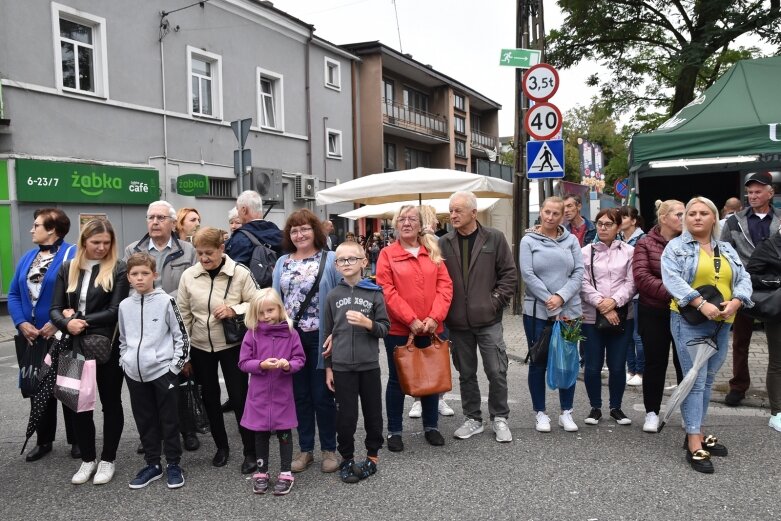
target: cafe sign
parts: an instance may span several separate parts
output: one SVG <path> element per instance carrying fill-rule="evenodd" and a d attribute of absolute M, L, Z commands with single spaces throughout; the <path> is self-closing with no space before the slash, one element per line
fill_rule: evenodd
<path fill-rule="evenodd" d="M 160 195 L 158 170 L 148 169 L 92 164 L 16 159 L 16 185 L 17 199 L 22 202 L 112 204 L 146 205 L 158 200 Z"/>
<path fill-rule="evenodd" d="M 208 195 L 209 191 L 209 180 L 207 176 L 195 173 L 178 176 L 176 185 L 178 194 L 188 196 L 197 196 Z"/>

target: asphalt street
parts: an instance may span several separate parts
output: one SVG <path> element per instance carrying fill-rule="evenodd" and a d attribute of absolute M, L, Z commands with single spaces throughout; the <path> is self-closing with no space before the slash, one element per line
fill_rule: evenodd
<path fill-rule="evenodd" d="M 102 486 L 69 484 L 80 463 L 70 458 L 61 420 L 54 451 L 39 462 L 27 463 L 20 454 L 30 407 L 15 387 L 16 367 L 12 341 L 0 345 L 0 520 L 109 519 L 188 519 L 400 519 L 626 520 L 659 519 L 682 520 L 757 520 L 776 519 L 781 479 L 781 435 L 767 427 L 767 410 L 750 407 L 729 408 L 713 402 L 706 432 L 716 434 L 731 452 L 727 458 L 714 458 L 715 475 L 696 474 L 685 462 L 679 414 L 660 435 L 641 432 L 644 415 L 641 390 L 628 387 L 622 409 L 634 422 L 629 428 L 604 419 L 596 428 L 582 423 L 589 410 L 583 383 L 578 383 L 574 415 L 581 431 L 568 434 L 555 425 L 558 397 L 548 391 L 548 412 L 554 421 L 552 433 L 536 433 L 526 381 L 527 366 L 512 360 L 509 370 L 512 443 L 498 444 L 489 430 L 468 440 L 456 440 L 451 435 L 464 419 L 460 410 L 457 373 L 453 374 L 454 389 L 445 398 L 457 412 L 453 418 L 441 418 L 440 429 L 447 439 L 444 447 L 430 447 L 423 438 L 420 420 L 404 420 L 404 453 L 380 452 L 379 474 L 354 485 L 343 484 L 337 476 L 320 473 L 318 452 L 315 465 L 299 475 L 289 497 L 253 496 L 248 478 L 239 474 L 241 448 L 234 420 L 226 416 L 233 451 L 228 466 L 216 470 L 210 464 L 215 448 L 209 435 L 201 435 L 202 449 L 184 455 L 185 487 L 169 491 L 162 479 L 141 490 L 130 490 L 127 485 L 144 462 L 135 452 L 138 439 L 125 387 L 125 426 L 112 483 Z M 278 469 L 278 454 L 272 440 L 271 473 Z M 485 419 L 487 382 L 481 377 Z M 363 430 L 359 424 L 357 447 L 362 447 Z M 100 414 L 96 414 L 100 450 Z"/>

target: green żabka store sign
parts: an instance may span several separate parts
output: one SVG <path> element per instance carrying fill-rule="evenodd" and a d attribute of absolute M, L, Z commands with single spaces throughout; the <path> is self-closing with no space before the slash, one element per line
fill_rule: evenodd
<path fill-rule="evenodd" d="M 146 205 L 159 199 L 159 174 L 157 170 L 90 164 L 21 159 L 16 159 L 16 185 L 17 199 L 21 202 L 39 202 Z"/>

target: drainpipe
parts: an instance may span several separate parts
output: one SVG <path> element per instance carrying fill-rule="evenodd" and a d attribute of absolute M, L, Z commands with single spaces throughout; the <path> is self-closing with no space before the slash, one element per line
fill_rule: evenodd
<path fill-rule="evenodd" d="M 160 45 L 161 70 L 162 88 L 162 100 L 163 122 L 163 157 L 164 161 L 163 166 L 164 182 L 161 183 L 163 192 L 167 191 L 168 180 L 167 169 L 168 157 L 167 134 L 167 121 L 166 88 L 165 74 L 164 49 L 163 37 L 162 36 L 159 41 Z M 165 199 L 162 193 L 161 195 L 161 199 Z"/>
<path fill-rule="evenodd" d="M 327 126 L 328 117 L 324 115 L 323 120 L 323 135 L 324 143 L 323 166 L 323 183 L 326 188 L 328 187 L 327 169 L 328 151 L 328 135 L 326 130 Z M 323 208 L 324 214 L 326 219 L 328 219 L 328 206 L 324 204 Z"/>
<path fill-rule="evenodd" d="M 310 71 L 310 48 L 312 43 L 314 28 L 313 26 L 309 26 L 310 34 L 307 40 L 305 54 L 305 88 L 306 122 L 307 144 L 307 173 L 312 176 L 313 173 L 312 143 L 311 100 Z"/>

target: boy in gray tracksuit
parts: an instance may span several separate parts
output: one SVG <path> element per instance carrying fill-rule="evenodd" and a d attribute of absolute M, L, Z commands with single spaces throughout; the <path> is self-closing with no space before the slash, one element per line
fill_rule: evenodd
<path fill-rule="evenodd" d="M 133 413 L 145 452 L 146 465 L 129 485 L 133 489 L 142 488 L 163 475 L 160 463 L 161 442 L 167 462 L 166 473 L 169 488 L 179 488 L 185 483 L 179 464 L 182 452 L 179 434 L 178 409 L 178 375 L 189 358 L 189 338 L 174 298 L 161 289 L 154 289 L 156 262 L 148 253 L 135 253 L 127 260 L 127 271 L 130 282 L 136 293 L 120 302 L 119 310 L 120 364 L 126 375 Z"/>
<path fill-rule="evenodd" d="M 337 448 L 343 459 L 340 465 L 340 478 L 347 483 L 354 483 L 375 473 L 378 453 L 383 444 L 382 405 L 378 339 L 387 334 L 390 325 L 381 288 L 368 280 L 361 280 L 361 275 L 367 263 L 364 251 L 356 242 L 345 242 L 337 247 L 336 256 L 337 267 L 343 277 L 342 281 L 328 293 L 325 304 L 324 333 L 327 338 L 325 355 L 326 383 L 335 394 L 337 409 L 336 420 Z M 358 463 L 354 462 L 354 438 L 358 417 L 358 400 L 360 396 L 366 434 L 365 444 L 367 451 L 367 459 Z"/>

